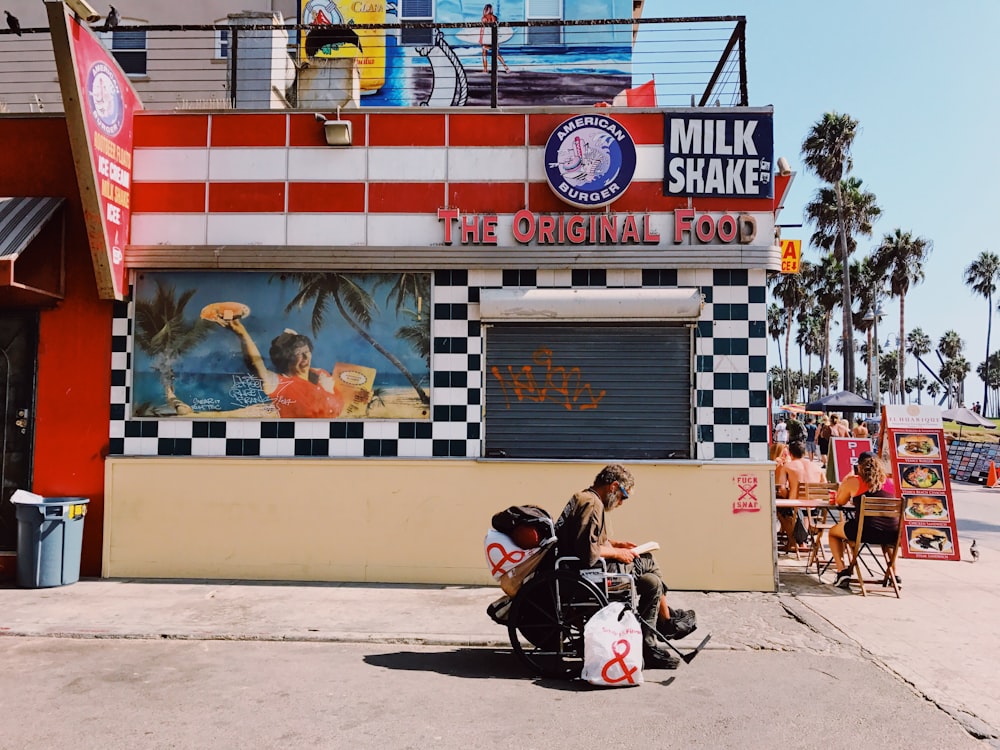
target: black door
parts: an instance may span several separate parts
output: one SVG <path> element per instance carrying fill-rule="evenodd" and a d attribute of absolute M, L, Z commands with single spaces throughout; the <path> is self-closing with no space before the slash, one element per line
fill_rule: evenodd
<path fill-rule="evenodd" d="M 16 549 L 16 526 L 14 506 L 8 501 L 15 489 L 31 489 L 34 401 L 38 327 L 38 315 L 33 312 L 0 311 L 0 412 L 2 459 L 0 463 L 0 552 Z"/>

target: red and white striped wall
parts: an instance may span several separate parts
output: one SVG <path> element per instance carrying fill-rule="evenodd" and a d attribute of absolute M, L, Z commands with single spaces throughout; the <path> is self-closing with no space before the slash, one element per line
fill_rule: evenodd
<path fill-rule="evenodd" d="M 216 246 L 220 245 L 417 247 L 442 244 L 442 222 L 436 217 L 439 207 L 456 207 L 466 214 L 496 214 L 508 218 L 524 207 L 537 213 L 563 213 L 572 210 L 551 192 L 543 176 L 543 148 L 553 129 L 576 112 L 515 113 L 491 112 L 430 113 L 399 111 L 358 113 L 343 116 L 353 124 L 353 146 L 338 148 L 325 145 L 323 126 L 311 113 L 229 113 L 207 114 L 142 112 L 135 117 L 131 239 L 133 246 Z M 610 113 L 630 133 L 637 146 L 637 170 L 631 186 L 611 207 L 616 213 L 651 213 L 665 222 L 675 208 L 691 206 L 702 212 L 751 212 L 759 219 L 757 247 L 772 245 L 774 208 L 780 201 L 753 199 L 680 199 L 663 196 L 663 115 L 655 113 Z"/>

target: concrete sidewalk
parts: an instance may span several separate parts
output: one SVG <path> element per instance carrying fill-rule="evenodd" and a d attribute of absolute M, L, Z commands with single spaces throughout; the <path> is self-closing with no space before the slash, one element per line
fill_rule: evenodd
<path fill-rule="evenodd" d="M 690 642 L 711 631 L 709 650 L 768 650 L 829 654 L 851 652 L 880 663 L 957 718 L 975 736 L 997 739 L 1000 722 L 1000 644 L 994 635 L 1000 602 L 1000 491 L 961 487 L 954 491 L 964 556 L 973 537 L 982 551 L 980 563 L 901 560 L 900 571 L 904 581 L 903 598 L 882 594 L 866 597 L 841 591 L 805 572 L 802 563 L 782 558 L 779 564 L 781 587 L 778 594 L 676 592 L 671 595 L 671 605 L 697 609 L 700 628 Z M 391 643 L 467 646 L 508 646 L 507 630 L 489 619 L 485 607 L 502 593 L 495 587 L 429 586 L 208 581 L 84 580 L 72 585 L 47 589 L 18 589 L 12 584 L 0 585 L 0 635 L 93 638 L 150 638 Z"/>
<path fill-rule="evenodd" d="M 779 564 L 782 591 L 862 647 L 875 659 L 913 685 L 927 697 L 971 727 L 977 719 L 989 726 L 981 728 L 986 737 L 1000 728 L 1000 646 L 996 625 L 1000 615 L 1000 491 L 974 485 L 953 485 L 953 500 L 957 516 L 962 562 L 900 559 L 897 566 L 904 585 L 899 600 L 888 589 L 866 597 L 832 587 L 833 573 L 825 574 L 826 585 L 817 585 L 816 575 L 806 573 L 802 563 L 782 558 Z M 981 553 L 979 561 L 974 563 L 967 551 L 974 538 Z"/>

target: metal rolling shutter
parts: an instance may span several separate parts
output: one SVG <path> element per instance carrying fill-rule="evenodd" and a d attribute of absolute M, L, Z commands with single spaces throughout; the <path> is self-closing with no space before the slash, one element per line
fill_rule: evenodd
<path fill-rule="evenodd" d="M 486 457 L 637 459 L 689 458 L 691 454 L 692 333 L 689 325 L 493 324 L 486 332 L 485 453 Z"/>

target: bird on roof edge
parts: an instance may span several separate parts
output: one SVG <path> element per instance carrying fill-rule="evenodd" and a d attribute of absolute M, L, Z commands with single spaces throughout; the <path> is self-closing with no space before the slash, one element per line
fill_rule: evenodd
<path fill-rule="evenodd" d="M 113 5 L 109 5 L 110 11 L 106 17 L 103 25 L 100 30 L 105 32 L 113 30 L 119 25 L 120 19 L 119 13 Z"/>
<path fill-rule="evenodd" d="M 978 548 L 977 550 L 977 545 L 976 540 L 973 540 L 970 549 L 970 554 L 973 560 L 973 562 L 978 561 L 980 554 Z"/>
<path fill-rule="evenodd" d="M 9 10 L 5 10 L 7 25 L 16 35 L 20 36 L 22 35 L 20 23 L 16 16 L 12 15 Z"/>

